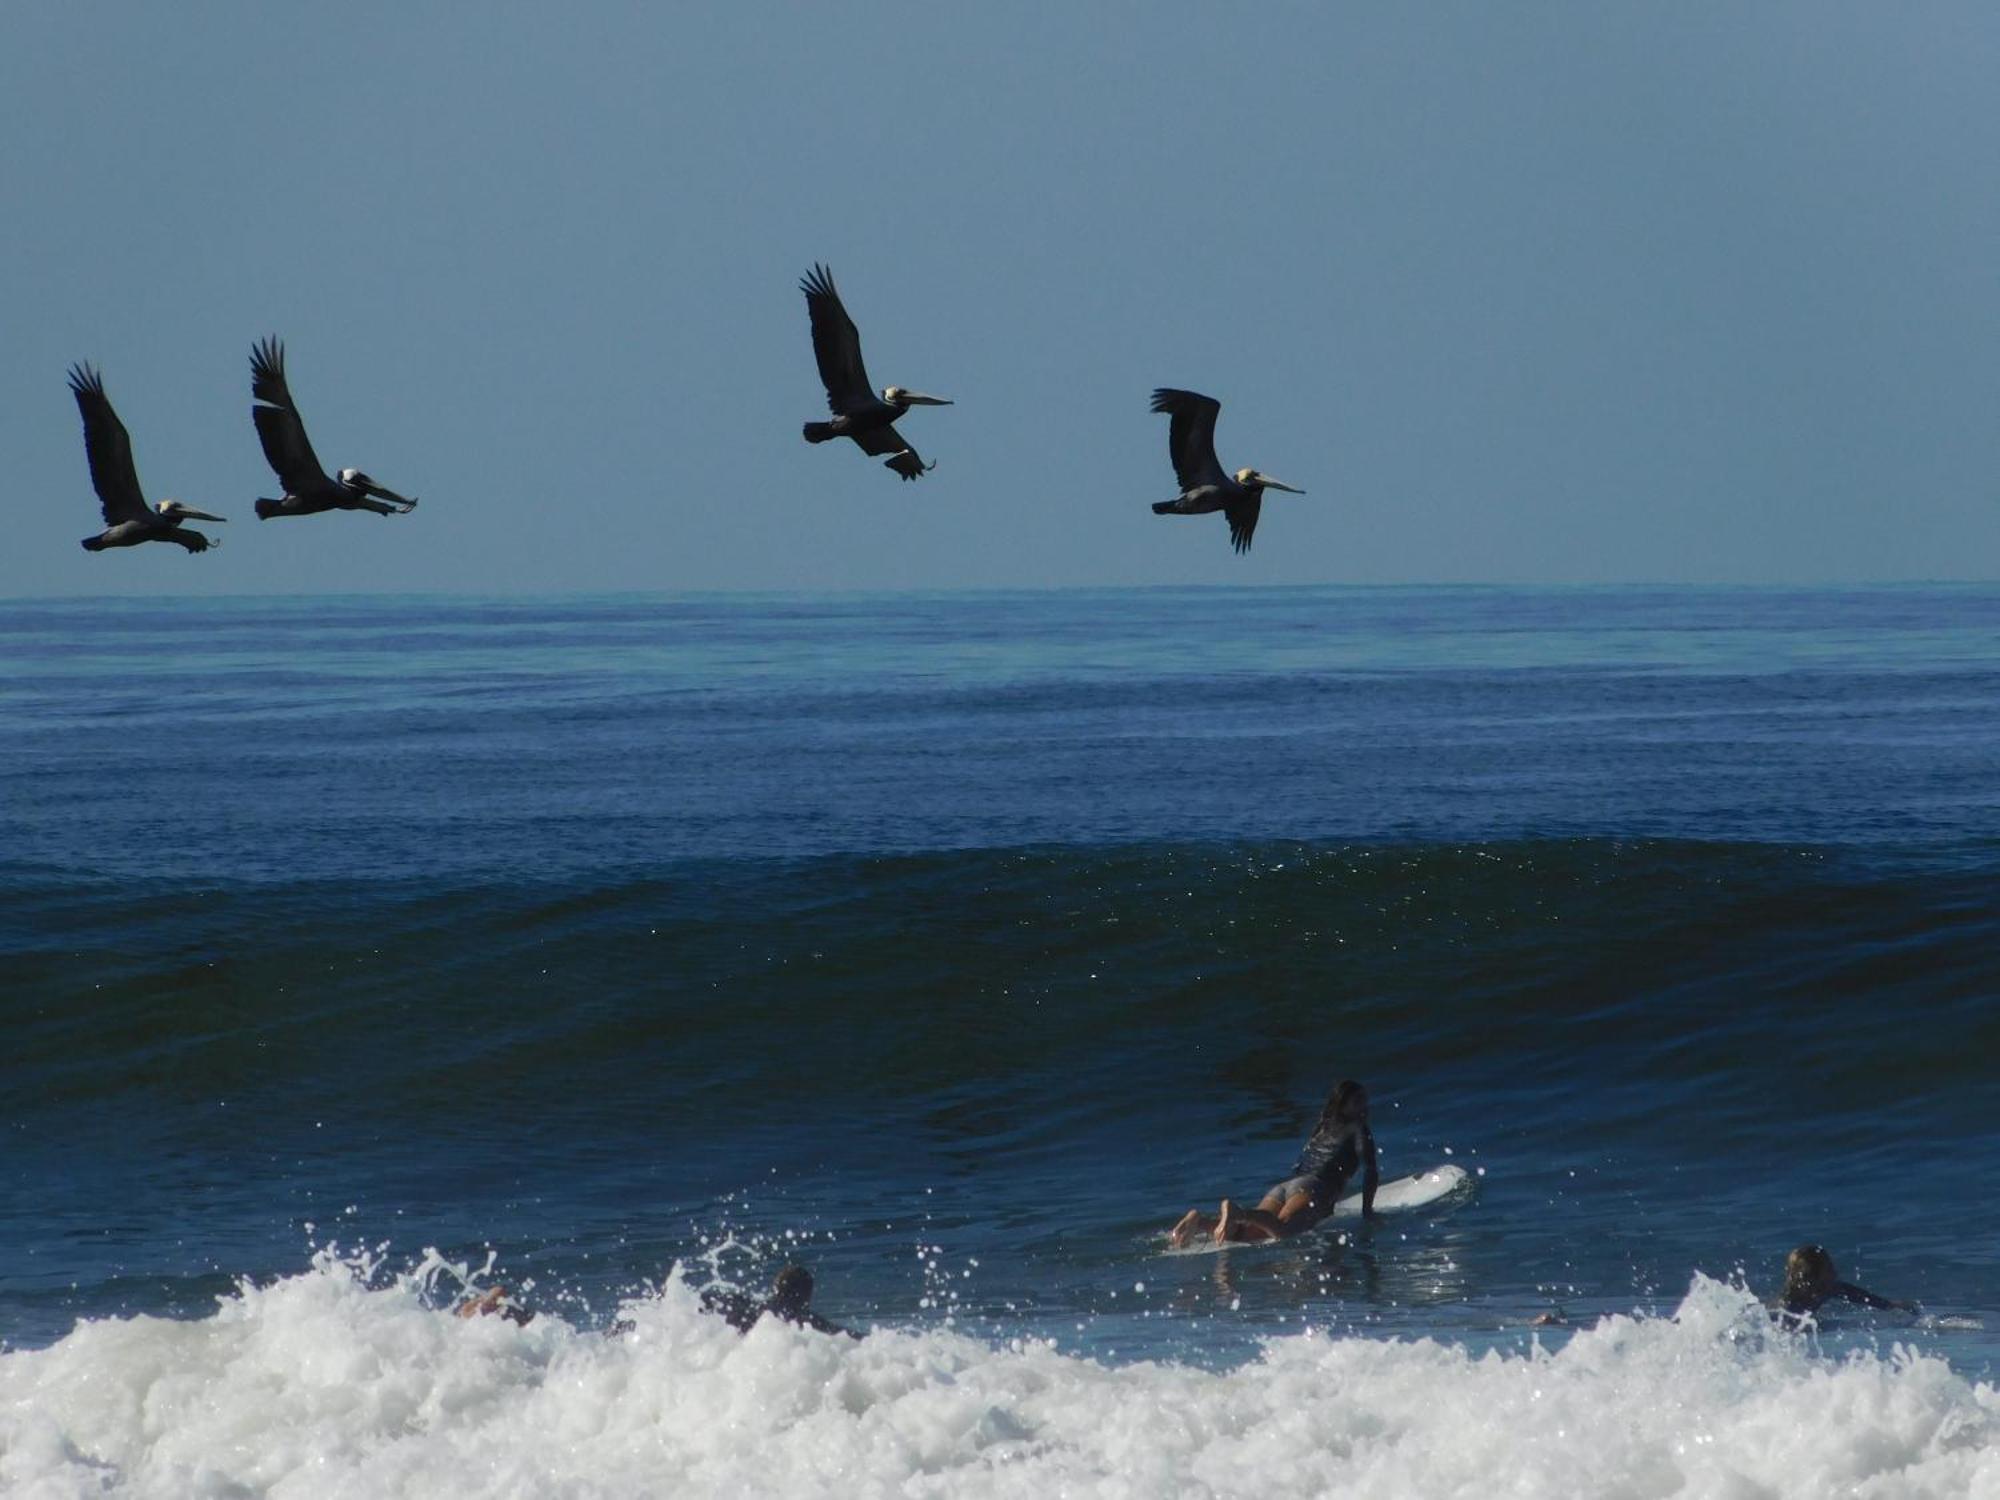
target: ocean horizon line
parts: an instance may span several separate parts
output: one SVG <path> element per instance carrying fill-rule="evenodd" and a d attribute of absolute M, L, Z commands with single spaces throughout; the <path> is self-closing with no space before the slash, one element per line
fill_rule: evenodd
<path fill-rule="evenodd" d="M 2000 588 L 2000 576 L 1979 578 L 1835 579 L 1811 581 L 1757 580 L 1713 581 L 1632 578 L 1624 580 L 1327 582 L 1242 584 L 1207 582 L 1096 584 L 1045 584 L 894 587 L 829 585 L 753 587 L 561 588 L 502 590 L 459 588 L 299 591 L 218 590 L 210 592 L 165 593 L 61 592 L 0 595 L 0 609 L 52 604 L 110 603 L 155 605 L 218 602 L 449 600 L 471 602 L 531 602 L 573 600 L 658 600 L 908 599 L 1191 594 L 1234 595 L 1247 591 L 1292 596 L 1311 594 L 1492 594 L 1597 596 L 1631 592 L 1680 593 L 1690 595 L 1800 595 L 1977 590 Z"/>

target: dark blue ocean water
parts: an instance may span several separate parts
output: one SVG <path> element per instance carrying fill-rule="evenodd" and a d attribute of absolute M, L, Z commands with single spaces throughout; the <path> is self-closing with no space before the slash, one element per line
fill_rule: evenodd
<path fill-rule="evenodd" d="M 1999 1347 L 2000 1213 L 1986 1189 L 2000 1120 L 2000 588 L 1842 590 L 1275 590 L 956 595 L 85 601 L 0 606 L 0 1342 L 34 1348 L 111 1314 L 208 1315 L 238 1281 L 294 1275 L 326 1241 L 483 1261 L 545 1310 L 587 1326 L 678 1257 L 755 1280 L 786 1256 L 813 1264 L 824 1310 L 846 1320 L 1047 1336 L 1101 1357 L 1227 1362 L 1301 1323 L 1507 1345 L 1535 1313 L 1672 1308 L 1696 1269 L 1768 1289 L 1792 1243 L 1823 1240 L 1850 1277 L 1949 1316 L 1904 1334 L 1976 1373 Z M 1161 1258 L 1154 1235 L 1189 1205 L 1255 1194 L 1286 1169 L 1327 1087 L 1349 1073 L 1370 1083 L 1388 1176 L 1451 1159 L 1481 1172 L 1470 1196 L 1356 1235 L 1212 1257 Z"/>

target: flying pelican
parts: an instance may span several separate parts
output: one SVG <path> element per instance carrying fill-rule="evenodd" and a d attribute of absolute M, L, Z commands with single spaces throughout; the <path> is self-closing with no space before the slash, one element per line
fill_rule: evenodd
<path fill-rule="evenodd" d="M 186 519 L 222 522 L 227 518 L 193 509 L 169 498 L 149 509 L 136 474 L 129 436 L 106 395 L 100 374 L 85 363 L 71 368 L 67 379 L 82 417 L 89 468 L 107 526 L 101 534 L 81 540 L 83 549 L 94 552 L 152 541 L 172 542 L 195 554 L 219 544 L 199 532 L 179 529 Z"/>
<path fill-rule="evenodd" d="M 890 455 L 885 465 L 906 480 L 916 479 L 929 469 L 892 426 L 914 405 L 949 405 L 953 402 L 892 385 L 875 395 L 862 361 L 858 330 L 846 312 L 827 268 L 817 264 L 801 283 L 808 305 L 815 354 L 833 421 L 804 423 L 804 438 L 811 444 L 847 436 L 869 455 Z"/>
<path fill-rule="evenodd" d="M 1207 514 L 1221 509 L 1228 520 L 1232 545 L 1239 554 L 1249 550 L 1261 507 L 1262 492 L 1268 488 L 1295 494 L 1306 493 L 1251 468 L 1238 469 L 1233 477 L 1223 472 L 1214 450 L 1214 427 L 1221 404 L 1214 399 L 1185 389 L 1159 388 L 1152 393 L 1151 411 L 1170 414 L 1170 455 L 1183 492 L 1175 499 L 1152 504 L 1155 514 Z"/>
<path fill-rule="evenodd" d="M 332 509 L 365 510 L 384 515 L 408 513 L 419 503 L 381 486 L 358 469 L 346 468 L 329 478 L 315 455 L 286 382 L 283 344 L 274 337 L 260 341 L 252 350 L 253 396 L 260 405 L 253 405 L 253 416 L 267 460 L 286 488 L 282 500 L 258 499 L 254 510 L 260 519 L 314 514 Z"/>

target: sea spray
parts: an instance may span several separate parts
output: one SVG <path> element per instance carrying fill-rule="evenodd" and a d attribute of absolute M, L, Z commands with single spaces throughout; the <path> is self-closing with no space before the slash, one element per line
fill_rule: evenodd
<path fill-rule="evenodd" d="M 1331 1493 L 1825 1496 L 1977 1493 L 2000 1483 L 2000 1393 L 1902 1345 L 1829 1357 L 1808 1337 L 1778 1331 L 1747 1292 L 1698 1276 L 1671 1318 L 1609 1316 L 1552 1349 L 1474 1354 L 1454 1344 L 1303 1333 L 1266 1340 L 1256 1358 L 1223 1372 L 1152 1360 L 1112 1367 L 1027 1339 L 992 1345 L 946 1329 L 876 1329 L 858 1344 L 763 1320 L 745 1336 L 704 1312 L 682 1274 L 619 1307 L 620 1334 L 577 1328 L 550 1316 L 522 1328 L 498 1319 L 460 1320 L 427 1303 L 418 1276 L 390 1280 L 325 1254 L 307 1272 L 231 1294 L 207 1318 L 88 1321 L 47 1349 L 0 1355 L 0 1484 L 9 1494 L 342 1496 L 727 1494 L 1120 1495 L 1306 1496 Z"/>

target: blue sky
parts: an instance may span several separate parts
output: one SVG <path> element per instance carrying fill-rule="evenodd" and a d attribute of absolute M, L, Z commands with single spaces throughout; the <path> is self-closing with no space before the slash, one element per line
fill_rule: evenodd
<path fill-rule="evenodd" d="M 1592 4 L 584 7 L 246 6 L 17 6 L 0 59 L 0 267 L 8 290 L 0 394 L 15 525 L 0 556 L 0 594 L 1026 586 L 1089 584 L 1990 578 L 2000 573 L 2000 9 L 1972 5 Z M 937 472 L 905 485 L 846 444 L 807 447 L 798 427 L 823 412 L 797 279 L 815 259 L 830 263 L 861 330 L 872 377 L 956 397 L 905 428 Z M 251 502 L 275 491 L 249 422 L 248 348 L 267 331 L 287 339 L 293 388 L 321 457 L 423 498 L 407 520 L 351 515 L 257 523 Z M 133 437 L 145 488 L 232 516 L 222 551 L 81 552 L 98 521 L 64 368 L 94 360 Z M 1147 506 L 1175 492 L 1152 386 L 1179 383 L 1220 397 L 1219 453 L 1311 491 L 1268 499 L 1253 553 L 1231 555 L 1222 518 L 1154 518 Z"/>

